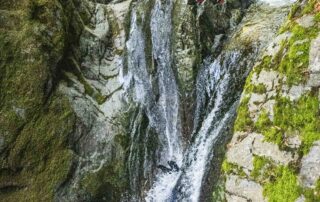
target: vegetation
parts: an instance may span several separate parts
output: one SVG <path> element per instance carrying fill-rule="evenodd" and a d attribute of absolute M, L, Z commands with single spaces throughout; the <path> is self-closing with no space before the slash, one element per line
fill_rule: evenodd
<path fill-rule="evenodd" d="M 237 131 L 247 131 L 251 130 L 252 126 L 253 126 L 253 122 L 251 118 L 250 117 L 249 109 L 248 108 L 248 104 L 250 97 L 245 97 L 241 102 L 237 112 L 237 118 L 234 126 L 234 130 Z"/>
<path fill-rule="evenodd" d="M 276 169 L 275 173 L 276 177 L 274 181 L 272 182 L 266 183 L 264 186 L 264 195 L 268 200 L 270 202 L 294 202 L 300 195 L 301 190 L 298 184 L 297 178 L 293 171 L 287 167 L 283 166 L 281 166 Z"/>
<path fill-rule="evenodd" d="M 240 166 L 233 164 L 227 161 L 227 159 L 225 159 L 222 164 L 222 171 L 226 174 L 232 174 L 230 173 L 236 174 L 242 176 L 246 176 L 245 172 L 243 170 Z"/>
<path fill-rule="evenodd" d="M 247 79 L 243 98 L 239 107 L 234 129 L 237 131 L 253 131 L 258 132 L 264 135 L 266 141 L 271 142 L 278 145 L 280 149 L 288 150 L 284 145 L 284 139 L 293 134 L 298 134 L 303 143 L 296 151 L 302 156 L 308 153 L 311 147 L 315 141 L 320 140 L 320 118 L 318 88 L 313 88 L 298 99 L 293 101 L 281 94 L 281 88 L 285 85 L 289 87 L 296 85 L 304 85 L 309 79 L 308 69 L 309 63 L 309 54 L 311 41 L 319 35 L 319 31 L 320 13 L 314 12 L 315 4 L 319 1 L 311 0 L 305 6 L 301 6 L 299 2 L 293 5 L 287 21 L 280 30 L 280 34 L 286 32 L 290 32 L 291 36 L 281 42 L 279 51 L 273 56 L 265 56 L 260 63 L 252 71 Z M 303 194 L 308 202 L 320 201 L 320 178 L 315 189 L 302 188 L 299 185 L 297 177 L 297 165 L 278 165 L 266 157 L 258 156 L 254 156 L 253 164 L 254 166 L 249 178 L 258 182 L 264 187 L 264 197 L 270 202 L 294 202 L 299 196 Z M 251 78 L 255 74 L 259 75 L 262 69 L 268 71 L 273 70 L 280 73 L 280 84 L 273 89 L 277 94 L 270 99 L 275 99 L 275 104 L 273 107 L 273 119 L 271 120 L 268 111 L 262 110 L 255 124 L 250 118 L 250 113 L 248 109 L 248 104 L 252 93 L 261 94 L 265 94 L 266 90 L 264 84 L 254 85 Z M 295 19 L 307 14 L 313 14 L 315 25 L 307 28 L 300 26 Z M 225 173 L 233 173 L 236 167 L 224 162 L 222 168 Z"/>

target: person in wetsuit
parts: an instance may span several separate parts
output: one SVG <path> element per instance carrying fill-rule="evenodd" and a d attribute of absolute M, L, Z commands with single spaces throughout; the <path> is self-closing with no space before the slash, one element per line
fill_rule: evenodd
<path fill-rule="evenodd" d="M 170 168 L 167 167 L 163 165 L 158 165 L 158 168 L 162 170 L 163 172 L 167 173 L 172 171 L 174 172 L 178 172 L 179 170 L 179 168 L 177 164 L 175 164 L 177 163 L 173 161 L 169 161 L 167 162 Z"/>

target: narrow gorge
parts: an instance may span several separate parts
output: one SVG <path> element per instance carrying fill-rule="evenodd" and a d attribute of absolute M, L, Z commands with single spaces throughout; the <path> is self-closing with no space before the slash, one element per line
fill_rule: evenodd
<path fill-rule="evenodd" d="M 13 202 L 27 201 L 88 202 L 207 202 L 320 202 L 320 0 L 87 0 L 12 0 L 0 2 L 0 201 Z"/>

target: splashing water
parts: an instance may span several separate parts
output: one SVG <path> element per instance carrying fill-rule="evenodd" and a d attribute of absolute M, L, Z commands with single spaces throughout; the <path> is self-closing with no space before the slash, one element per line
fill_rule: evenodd
<path fill-rule="evenodd" d="M 179 110 L 179 90 L 172 66 L 173 57 L 171 47 L 173 0 L 156 0 L 151 13 L 150 26 L 152 46 L 152 58 L 157 70 L 157 81 L 158 95 L 153 92 L 154 84 L 149 74 L 146 59 L 146 46 L 145 37 L 137 18 L 137 12 L 133 7 L 131 20 L 130 36 L 127 45 L 128 71 L 125 76 L 122 71 L 124 88 L 134 87 L 134 101 L 141 106 L 139 113 L 145 112 L 149 121 L 150 127 L 155 128 L 161 142 L 159 159 L 156 159 L 156 164 L 166 165 L 167 161 L 175 161 L 180 169 L 175 172 L 156 172 L 155 178 L 151 184 L 151 188 L 146 193 L 145 200 L 149 202 L 191 201 L 195 202 L 199 201 L 202 186 L 208 171 L 208 167 L 212 160 L 214 147 L 223 136 L 229 135 L 236 113 L 236 109 L 241 93 L 241 87 L 252 66 L 255 59 L 262 46 L 253 50 L 249 53 L 243 53 L 239 50 L 230 50 L 224 51 L 215 59 L 207 58 L 198 73 L 196 85 L 196 92 L 197 96 L 194 123 L 194 130 L 192 134 L 192 141 L 183 152 L 182 143 L 181 124 Z M 133 140 L 130 150 L 129 162 L 134 163 L 139 160 L 139 156 L 132 151 L 135 143 Z M 278 0 L 262 0 L 265 4 L 281 6 L 286 4 L 292 0 L 278 2 Z M 131 139 L 135 139 L 135 131 L 139 124 L 137 120 L 132 133 Z M 147 16 L 141 15 L 142 21 Z M 139 186 L 133 182 L 132 187 Z M 132 173 L 130 178 L 135 178 Z M 128 172 L 139 172 L 136 170 Z"/>

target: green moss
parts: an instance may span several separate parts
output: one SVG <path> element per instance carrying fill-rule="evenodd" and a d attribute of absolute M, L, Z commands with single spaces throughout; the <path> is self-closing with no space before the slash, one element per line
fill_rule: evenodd
<path fill-rule="evenodd" d="M 306 199 L 305 201 L 308 202 L 315 202 L 320 201 L 320 180 L 319 178 L 316 184 L 316 187 L 314 189 L 306 188 L 303 190 L 303 195 L 304 195 Z"/>
<path fill-rule="evenodd" d="M 294 18 L 297 12 L 300 8 L 300 5 L 297 3 L 296 3 L 292 5 L 290 11 L 289 15 L 288 16 L 289 21 L 290 20 Z"/>
<path fill-rule="evenodd" d="M 272 181 L 275 177 L 276 175 L 275 173 L 277 168 L 276 167 L 273 161 L 268 158 L 263 156 L 254 156 L 253 163 L 254 168 L 253 169 L 250 174 L 250 178 L 251 177 L 256 181 L 262 184 L 265 184 Z"/>
<path fill-rule="evenodd" d="M 66 99 L 60 95 L 55 95 L 54 99 L 49 100 L 49 106 L 40 112 L 41 116 L 35 118 L 21 129 L 16 139 L 12 144 L 8 156 L 8 166 L 13 169 L 21 168 L 15 173 L 11 177 L 9 181 L 27 189 L 18 189 L 13 192 L 0 193 L 0 197 L 6 201 L 35 201 L 42 199 L 45 201 L 52 201 L 55 191 L 68 177 L 72 164 L 73 152 L 67 148 L 68 144 L 68 136 L 73 130 L 75 122 L 75 116 Z M 0 183 L 7 183 L 6 174 L 0 173 Z"/>
<path fill-rule="evenodd" d="M 105 166 L 98 171 L 89 174 L 82 180 L 81 185 L 91 196 L 94 201 L 120 201 L 121 194 L 125 192 L 128 187 L 128 182 L 126 174 L 127 173 L 124 169 L 124 162 L 116 162 L 111 165 Z"/>
<path fill-rule="evenodd" d="M 319 101 L 317 96 L 310 93 L 303 96 L 296 102 L 292 102 L 286 98 L 278 98 L 276 103 L 274 107 L 274 124 L 280 128 L 285 131 L 292 131 L 296 130 L 299 131 L 302 138 L 303 145 L 300 150 L 304 153 L 308 152 L 314 141 L 319 140 L 320 138 L 320 130 L 319 123 L 320 125 L 319 108 Z"/>
<path fill-rule="evenodd" d="M 55 90 L 56 84 L 60 78 L 57 72 L 61 70 L 60 61 L 65 55 L 68 34 L 74 33 L 69 28 L 70 19 L 65 15 L 74 15 L 75 9 L 68 6 L 63 7 L 60 1 L 54 0 L 39 0 L 21 1 L 16 0 L 0 3 L 2 17 L 3 9 L 11 15 L 4 27 L 0 22 L 0 131 L 1 135 L 4 134 L 5 144 L 0 161 L 0 197 L 2 201 L 53 201 L 55 191 L 67 180 L 73 161 L 73 153 L 69 148 L 68 138 L 74 130 L 75 116 L 66 98 Z M 16 109 L 24 112 L 19 114 Z M 71 38 L 77 38 L 73 34 Z"/>
<path fill-rule="evenodd" d="M 278 66 L 278 71 L 283 74 L 287 77 L 287 83 L 289 86 L 303 82 L 307 81 L 307 74 L 305 73 L 308 67 L 309 61 L 309 56 L 310 44 L 311 40 L 317 36 L 319 29 L 317 26 L 309 28 L 305 28 L 291 21 L 287 29 L 293 33 L 289 41 L 283 42 L 282 47 L 277 55 L 283 56 L 282 57 Z"/>
<path fill-rule="evenodd" d="M 266 162 L 265 158 L 257 156 L 255 156 L 253 162 L 254 169 L 252 170 L 250 175 L 252 176 L 250 177 L 256 178 L 261 175 L 260 171 L 262 170 L 267 163 L 267 160 Z"/>
<path fill-rule="evenodd" d="M 300 196 L 301 192 L 301 190 L 298 184 L 297 178 L 293 171 L 287 167 L 280 166 L 276 171 L 276 176 L 275 181 L 267 183 L 264 186 L 264 195 L 268 200 L 270 202 L 293 202 Z"/>
<path fill-rule="evenodd" d="M 255 129 L 257 129 L 257 131 L 262 132 L 266 131 L 271 125 L 272 127 L 272 122 L 270 121 L 268 113 L 264 110 L 260 113 L 260 115 L 258 119 L 255 124 Z"/>
<path fill-rule="evenodd" d="M 262 133 L 265 137 L 265 140 L 269 142 L 272 142 L 280 146 L 282 145 L 283 138 L 282 135 L 281 131 L 279 128 L 279 127 L 274 126 L 272 121 L 269 119 L 269 115 L 265 112 L 267 111 L 262 111 L 258 119 L 255 124 L 255 128 L 258 132 Z"/>
<path fill-rule="evenodd" d="M 261 70 L 265 69 L 266 70 L 270 69 L 273 63 L 272 62 L 272 57 L 270 56 L 264 56 L 262 60 L 259 65 L 258 64 L 255 68 L 254 66 L 254 69 L 257 74 L 260 74 Z"/>
<path fill-rule="evenodd" d="M 309 0 L 305 7 L 303 8 L 302 13 L 303 15 L 306 14 L 312 13 L 315 9 L 314 10 L 315 5 L 317 2 L 317 0 Z"/>
<path fill-rule="evenodd" d="M 243 170 L 240 166 L 233 164 L 229 162 L 225 159 L 222 164 L 221 168 L 224 173 L 227 174 L 236 174 L 242 176 L 246 176 L 245 172 Z"/>
<path fill-rule="evenodd" d="M 260 83 L 260 84 L 253 86 L 253 93 L 262 94 L 266 93 L 266 88 L 264 84 Z"/>
<path fill-rule="evenodd" d="M 234 126 L 234 130 L 237 131 L 248 131 L 252 129 L 253 127 L 253 122 L 251 118 L 250 117 L 250 113 L 248 107 L 248 105 L 250 97 L 243 98 L 238 109 L 237 114 L 237 118 Z"/>
<path fill-rule="evenodd" d="M 320 12 L 318 12 L 318 13 L 314 15 L 314 21 L 318 23 L 320 22 Z"/>

